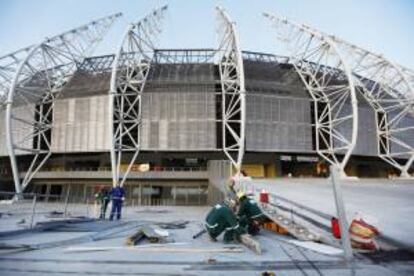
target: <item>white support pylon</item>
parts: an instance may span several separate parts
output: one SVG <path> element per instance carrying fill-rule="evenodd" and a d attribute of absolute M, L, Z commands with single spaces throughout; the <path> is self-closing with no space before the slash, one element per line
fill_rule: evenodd
<path fill-rule="evenodd" d="M 102 18 L 48 39 L 31 48 L 25 58 L 21 60 L 13 76 L 6 102 L 6 130 L 7 146 L 11 164 L 15 186 L 17 195 L 23 192 L 33 177 L 40 169 L 51 155 L 51 137 L 54 103 L 62 90 L 76 71 L 77 65 L 87 57 L 102 39 L 114 22 L 121 14 L 120 13 Z M 22 154 L 33 155 L 31 162 L 25 172 L 19 172 L 16 154 Z"/>
<path fill-rule="evenodd" d="M 236 171 L 236 175 L 240 174 L 245 148 L 246 101 L 246 97 L 244 68 L 239 38 L 234 24 L 226 12 L 220 7 L 216 8 L 219 22 L 218 26 L 218 30 L 220 38 L 218 50 L 218 61 L 221 80 L 222 96 L 222 146 L 224 152 L 231 162 Z"/>
<path fill-rule="evenodd" d="M 377 54 L 351 43 L 337 37 L 332 37 L 341 52 L 342 52 L 351 68 L 357 91 L 362 94 L 368 103 L 375 110 L 376 120 L 376 127 L 378 156 L 402 172 L 400 177 L 405 178 L 410 177 L 408 171 L 414 160 L 414 142 L 412 137 L 414 137 L 414 74 L 410 74 L 410 70 L 403 67 L 381 55 Z"/>
<path fill-rule="evenodd" d="M 142 95 L 153 57 L 156 41 L 158 36 L 161 31 L 161 22 L 167 9 L 167 5 L 154 10 L 140 21 L 130 24 L 127 28 L 115 56 L 112 69 L 109 93 L 109 117 L 111 149 L 110 147 L 111 157 L 113 187 L 118 185 L 123 186 L 133 165 L 137 159 L 141 146 L 141 134 L 142 116 L 141 101 Z M 128 160 L 126 171 L 122 166 L 123 159 L 127 159 L 124 153 L 128 153 L 133 156 Z"/>
<path fill-rule="evenodd" d="M 276 26 L 281 40 L 289 46 L 291 62 L 298 73 L 314 102 L 315 123 L 316 135 L 315 139 L 318 154 L 331 164 L 330 170 L 338 218 L 340 222 L 341 237 L 345 260 L 350 261 L 354 258 L 348 232 L 348 224 L 339 181 L 345 174 L 344 169 L 355 147 L 358 131 L 358 107 L 352 73 L 348 64 L 331 38 L 318 31 L 292 21 L 265 12 L 265 17 L 269 18 Z M 351 134 L 345 132 L 347 128 L 351 128 Z"/>
<path fill-rule="evenodd" d="M 342 177 L 346 176 L 344 170 L 355 147 L 358 133 L 358 105 L 356 96 L 354 80 L 349 66 L 339 50 L 334 40 L 330 37 L 305 25 L 264 12 L 264 16 L 274 23 L 280 39 L 288 48 L 290 61 L 313 99 L 315 119 L 316 150 L 319 155 L 330 163 L 338 168 Z"/>
<path fill-rule="evenodd" d="M 7 94 L 8 94 L 12 80 L 17 68 L 20 63 L 27 55 L 30 50 L 33 46 L 27 47 L 6 55 L 0 57 L 0 110 L 6 107 Z"/>

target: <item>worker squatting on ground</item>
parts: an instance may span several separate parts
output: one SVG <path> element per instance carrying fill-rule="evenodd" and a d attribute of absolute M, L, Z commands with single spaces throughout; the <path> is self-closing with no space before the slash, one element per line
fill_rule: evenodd
<path fill-rule="evenodd" d="M 237 197 L 239 205 L 238 213 L 237 214 L 239 222 L 242 227 L 246 227 L 249 234 L 254 235 L 258 234 L 260 230 L 260 225 L 262 224 L 265 217 L 261 210 L 254 199 L 248 198 L 244 192 L 241 191 L 237 193 Z"/>
<path fill-rule="evenodd" d="M 117 186 L 117 187 L 111 189 L 110 195 L 112 200 L 112 207 L 110 216 L 110 220 L 114 220 L 113 219 L 116 214 L 116 218 L 119 220 L 121 218 L 122 206 L 123 202 L 125 199 L 125 192 L 123 187 Z"/>
<path fill-rule="evenodd" d="M 214 241 L 220 234 L 224 232 L 224 236 L 223 238 L 224 242 L 230 242 L 236 239 L 241 235 L 246 233 L 244 228 L 240 226 L 235 215 L 229 206 L 225 204 L 217 204 L 211 209 L 206 218 L 205 224 L 207 232 Z"/>
<path fill-rule="evenodd" d="M 106 188 L 102 188 L 99 192 L 95 194 L 95 198 L 97 202 L 101 205 L 99 218 L 101 219 L 105 219 L 106 213 L 107 208 L 110 200 L 110 195 L 107 189 Z"/>

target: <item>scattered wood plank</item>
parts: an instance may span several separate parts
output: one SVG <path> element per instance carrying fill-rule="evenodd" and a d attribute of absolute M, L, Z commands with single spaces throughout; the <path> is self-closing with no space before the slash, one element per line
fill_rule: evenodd
<path fill-rule="evenodd" d="M 136 231 L 136 232 L 126 238 L 125 243 L 125 245 L 129 246 L 133 246 L 137 244 L 140 240 L 144 238 L 144 233 L 141 227 Z"/>
<path fill-rule="evenodd" d="M 253 238 L 251 235 L 247 234 L 244 234 L 240 236 L 240 239 L 241 243 L 254 252 L 258 255 L 261 255 L 262 252 L 260 243 L 254 239 Z"/>
<path fill-rule="evenodd" d="M 129 246 L 133 246 L 140 242 L 142 239 L 146 238 L 148 239 L 150 243 L 167 243 L 168 231 L 159 229 L 155 229 L 149 226 L 141 226 L 143 227 L 139 227 L 137 231 L 133 234 L 127 237 L 125 241 L 125 244 Z"/>
<path fill-rule="evenodd" d="M 245 251 L 240 247 L 236 247 L 210 248 L 204 248 L 182 247 L 171 247 L 173 246 L 168 247 L 164 245 L 152 246 L 135 246 L 113 247 L 69 247 L 63 250 L 67 253 L 79 253 L 96 252 L 103 251 L 124 250 L 128 250 L 138 252 L 143 252 L 166 253 L 240 253 Z"/>

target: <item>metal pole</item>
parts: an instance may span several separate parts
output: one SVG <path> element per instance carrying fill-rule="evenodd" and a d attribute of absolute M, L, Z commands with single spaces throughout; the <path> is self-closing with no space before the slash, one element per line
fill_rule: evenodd
<path fill-rule="evenodd" d="M 89 197 L 87 197 L 86 200 L 86 217 L 89 217 Z"/>
<path fill-rule="evenodd" d="M 33 227 L 33 223 L 34 221 L 35 209 L 37 200 L 37 196 L 35 193 L 32 201 L 32 211 L 30 223 L 30 229 L 34 228 Z"/>
<path fill-rule="evenodd" d="M 72 186 L 68 185 L 68 187 L 65 200 L 64 215 L 65 218 L 67 215 L 67 211 L 68 203 L 70 192 L 70 187 Z"/>
<path fill-rule="evenodd" d="M 340 228 L 342 245 L 344 252 L 344 257 L 347 262 L 351 261 L 353 257 L 353 254 L 349 236 L 348 228 L 348 224 L 345 211 L 345 207 L 339 182 L 341 178 L 340 174 L 342 170 L 336 166 L 331 165 L 330 169 L 331 173 L 331 178 L 333 186 L 335 201 L 339 223 Z"/>

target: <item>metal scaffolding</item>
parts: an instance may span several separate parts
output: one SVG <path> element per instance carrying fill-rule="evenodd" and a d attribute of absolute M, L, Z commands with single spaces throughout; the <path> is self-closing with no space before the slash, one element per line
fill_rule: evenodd
<path fill-rule="evenodd" d="M 246 119 L 245 80 L 242 53 L 238 36 L 235 26 L 226 12 L 221 7 L 217 7 L 218 27 L 218 31 L 220 38 L 218 49 L 218 62 L 221 80 L 222 98 L 222 146 L 224 152 L 231 162 L 236 171 L 236 175 L 240 174 L 245 148 L 245 129 Z"/>
<path fill-rule="evenodd" d="M 7 145 L 12 168 L 16 192 L 19 195 L 27 186 L 32 178 L 48 159 L 51 154 L 51 136 L 53 116 L 53 106 L 60 93 L 72 76 L 80 62 L 87 57 L 102 39 L 114 21 L 122 15 L 118 13 L 113 15 L 96 20 L 80 27 L 47 39 L 35 46 L 31 47 L 26 56 L 22 59 L 14 72 L 6 102 L 6 123 Z M 27 154 L 34 155 L 28 168 L 22 168 L 26 171 L 20 173 L 15 154 Z"/>
<path fill-rule="evenodd" d="M 338 47 L 332 38 L 316 30 L 272 14 L 263 13 L 275 25 L 280 41 L 288 47 L 290 60 L 313 99 L 313 105 L 315 120 L 315 137 L 317 153 L 340 170 L 342 176 L 345 176 L 344 169 L 356 144 L 358 128 L 358 110 L 354 79 L 347 62 L 338 49 Z M 351 128 L 351 132 L 343 131 Z"/>
<path fill-rule="evenodd" d="M 141 139 L 142 117 L 141 102 L 142 94 L 154 53 L 155 45 L 157 38 L 161 31 L 161 22 L 167 9 L 167 5 L 153 11 L 141 20 L 128 26 L 118 49 L 113 63 L 109 94 L 109 105 L 110 115 L 109 122 L 110 126 L 111 152 L 111 158 L 113 185 L 118 185 L 122 186 L 127 178 L 132 166 L 137 158 L 141 147 Z M 129 157 L 123 154 L 129 152 L 132 156 L 127 163 L 127 169 L 122 167 L 123 161 Z"/>

